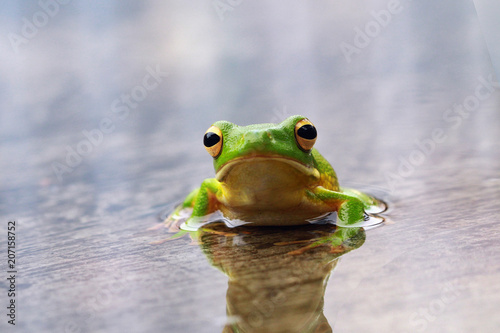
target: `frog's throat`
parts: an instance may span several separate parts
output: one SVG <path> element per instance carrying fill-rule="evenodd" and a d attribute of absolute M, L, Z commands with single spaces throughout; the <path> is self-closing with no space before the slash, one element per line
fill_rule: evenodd
<path fill-rule="evenodd" d="M 296 169 L 303 174 L 311 177 L 315 179 L 319 179 L 320 175 L 319 171 L 313 166 L 308 166 L 297 161 L 293 159 L 281 156 L 265 155 L 252 155 L 248 156 L 245 156 L 234 159 L 222 165 L 220 169 L 216 173 L 216 179 L 221 182 L 224 178 L 232 168 L 232 167 L 241 163 L 245 163 L 247 160 L 256 161 L 254 160 L 271 161 L 277 161 L 288 164 Z"/>

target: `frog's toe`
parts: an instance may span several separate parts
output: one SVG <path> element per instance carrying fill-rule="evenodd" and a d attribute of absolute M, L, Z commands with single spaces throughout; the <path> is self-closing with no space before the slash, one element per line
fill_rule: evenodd
<path fill-rule="evenodd" d="M 180 226 L 187 218 L 183 213 L 183 211 L 177 211 L 168 216 L 163 222 L 164 227 L 168 229 L 171 232 L 176 232 L 180 230 Z"/>

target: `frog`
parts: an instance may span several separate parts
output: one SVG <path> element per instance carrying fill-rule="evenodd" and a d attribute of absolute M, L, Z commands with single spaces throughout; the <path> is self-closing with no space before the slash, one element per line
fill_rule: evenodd
<path fill-rule="evenodd" d="M 243 224 L 254 226 L 293 226 L 314 223 L 335 212 L 337 213 L 337 225 L 354 225 L 367 220 L 371 214 L 377 214 L 385 210 L 383 202 L 361 191 L 340 186 L 336 173 L 330 163 L 314 147 L 318 134 L 316 127 L 307 117 L 300 115 L 292 115 L 280 123 L 268 123 L 240 126 L 225 120 L 215 122 L 208 128 L 203 137 L 203 145 L 213 160 L 215 177 L 203 180 L 200 186 L 188 194 L 184 201 L 166 219 L 172 221 L 185 216 L 184 228 L 188 229 L 204 223 L 213 214 L 219 211 L 228 221 L 239 221 Z"/>

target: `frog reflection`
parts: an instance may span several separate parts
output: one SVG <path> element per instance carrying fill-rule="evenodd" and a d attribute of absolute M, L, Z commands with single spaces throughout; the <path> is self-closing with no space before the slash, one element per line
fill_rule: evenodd
<path fill-rule="evenodd" d="M 212 265 L 219 269 L 229 277 L 227 296 L 227 324 L 222 332 L 332 332 L 331 328 L 323 313 L 324 294 L 329 275 L 338 262 L 340 256 L 361 246 L 365 239 L 364 228 L 342 228 L 331 225 L 314 225 L 284 229 L 267 227 L 262 229 L 240 227 L 232 230 L 221 223 L 206 226 L 197 232 L 197 237 L 203 251 Z"/>

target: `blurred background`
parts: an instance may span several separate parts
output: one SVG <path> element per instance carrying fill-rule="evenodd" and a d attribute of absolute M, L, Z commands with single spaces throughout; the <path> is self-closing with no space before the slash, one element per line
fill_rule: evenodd
<path fill-rule="evenodd" d="M 497 238 L 484 230 L 464 241 L 462 231 L 474 222 L 491 229 L 499 217 L 500 124 L 498 82 L 495 73 L 498 58 L 492 14 L 499 9 L 481 0 L 477 10 L 471 0 L 413 1 L 407 0 L 305 1 L 95 1 L 45 0 L 2 3 L 0 26 L 0 213 L 2 224 L 15 219 L 19 226 L 19 325 L 14 329 L 2 318 L 1 331 L 102 332 L 127 331 L 218 332 L 226 324 L 225 297 L 227 278 L 209 265 L 198 248 L 181 242 L 150 246 L 151 242 L 168 236 L 148 231 L 164 212 L 205 178 L 213 176 L 212 161 L 202 145 L 202 136 L 211 123 L 224 119 L 241 125 L 281 121 L 293 114 L 306 115 L 318 128 L 317 148 L 333 164 L 342 185 L 366 189 L 389 201 L 392 224 L 367 232 L 367 241 L 337 268 L 325 295 L 325 317 L 338 332 L 395 331 L 453 332 L 498 329 L 500 322 L 492 318 L 500 302 L 498 286 L 483 287 L 499 277 Z M 456 301 L 434 311 L 432 305 L 449 281 L 463 286 Z M 479 256 L 472 261 L 452 261 L 467 256 L 472 252 Z M 431 316 L 420 315 L 419 309 L 431 309 Z M 118 281 L 121 287 L 115 293 L 110 286 Z M 7 302 L 3 290 L 0 301 Z"/>

